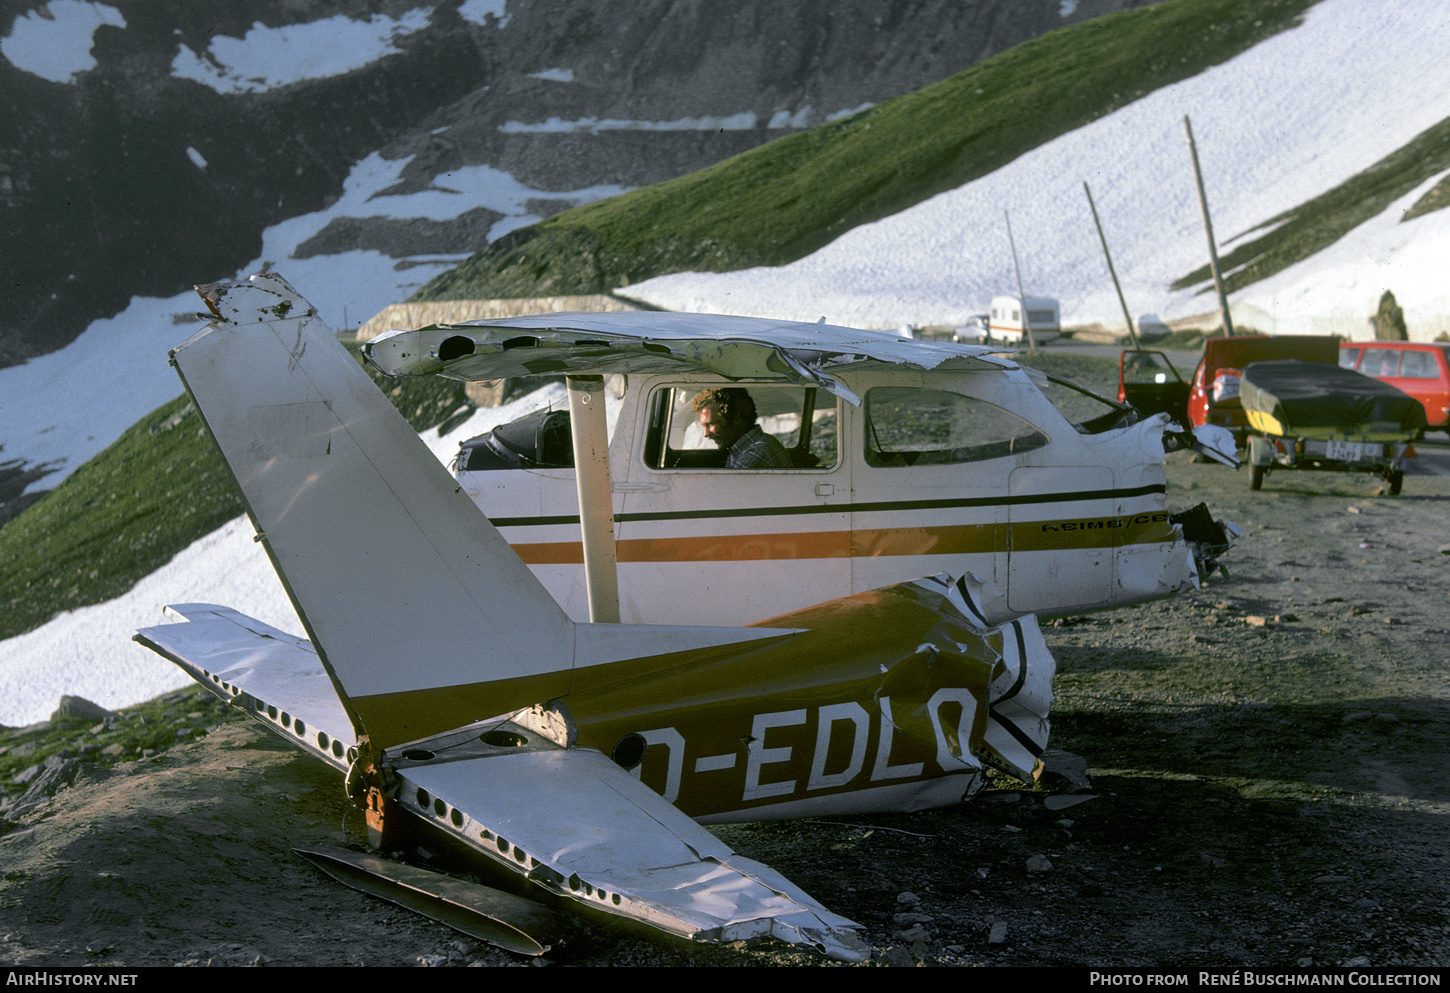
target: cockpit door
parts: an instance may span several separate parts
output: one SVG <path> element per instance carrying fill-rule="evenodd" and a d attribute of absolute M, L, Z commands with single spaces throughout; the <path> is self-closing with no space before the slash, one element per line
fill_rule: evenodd
<path fill-rule="evenodd" d="M 1053 608 L 1056 613 L 1104 605 L 1112 600 L 1115 554 L 1121 524 L 1111 468 L 1074 465 L 1070 467 L 1017 467 L 1010 475 L 1010 536 L 1009 603 L 1013 611 L 1026 612 Z"/>

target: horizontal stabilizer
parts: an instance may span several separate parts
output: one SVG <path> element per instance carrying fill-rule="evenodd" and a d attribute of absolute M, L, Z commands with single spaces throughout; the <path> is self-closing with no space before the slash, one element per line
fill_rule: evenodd
<path fill-rule="evenodd" d="M 728 942 L 770 934 L 789 943 L 807 944 L 837 958 L 860 959 L 865 953 L 850 921 L 830 912 L 772 869 L 736 855 L 728 846 L 596 750 L 566 748 L 500 717 L 493 723 L 509 746 L 491 747 L 492 734 L 452 734 L 469 757 L 449 759 L 449 749 L 430 743 L 438 755 L 405 748 L 396 769 L 398 802 L 508 868 L 569 899 L 647 922 L 684 937 Z M 311 644 L 223 606 L 184 603 L 166 610 L 186 620 L 140 630 L 135 639 L 182 667 L 203 685 L 305 750 L 346 771 L 354 756 L 349 720 Z M 528 942 L 528 935 L 508 933 L 520 923 L 496 908 L 481 911 L 502 925 L 479 919 L 455 924 L 457 895 L 410 879 L 372 885 L 370 891 L 460 927 L 490 929 L 494 943 Z M 771 638 L 788 632 L 746 629 L 751 638 Z M 729 629 L 697 629 L 723 637 Z"/>
<path fill-rule="evenodd" d="M 139 630 L 133 640 L 169 659 L 218 696 L 245 711 L 293 743 L 346 771 L 355 734 L 350 720 L 310 643 L 225 607 L 207 604 L 183 604 L 166 607 L 167 613 L 186 620 Z"/>
<path fill-rule="evenodd" d="M 528 746 L 500 754 L 413 764 L 399 763 L 399 802 L 559 895 L 612 913 L 643 920 L 672 933 L 697 939 L 730 941 L 770 934 L 786 942 L 810 945 L 837 959 L 860 960 L 866 951 L 849 920 L 832 913 L 772 869 L 745 859 L 604 755 L 591 749 L 565 749 L 537 739 Z"/>

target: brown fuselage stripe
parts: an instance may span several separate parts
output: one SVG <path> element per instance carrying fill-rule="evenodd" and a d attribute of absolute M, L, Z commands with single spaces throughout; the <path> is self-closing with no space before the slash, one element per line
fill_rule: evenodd
<path fill-rule="evenodd" d="M 1175 532 L 1164 511 L 1114 517 L 956 526 L 867 529 L 851 531 L 820 531 L 623 539 L 615 544 L 618 563 L 732 561 L 755 561 L 958 554 L 1100 548 L 1173 541 Z M 526 564 L 583 564 L 582 547 L 579 541 L 514 543 L 513 547 Z"/>

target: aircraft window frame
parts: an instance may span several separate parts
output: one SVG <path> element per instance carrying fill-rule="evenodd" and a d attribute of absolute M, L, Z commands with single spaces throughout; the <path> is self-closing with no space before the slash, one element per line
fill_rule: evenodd
<path fill-rule="evenodd" d="M 1071 380 L 1022 365 L 1023 370 L 1070 425 L 1081 434 L 1093 435 L 1132 425 L 1138 421 L 1138 412 L 1132 406 L 1107 398 Z M 1085 417 L 1084 411 L 1092 415 Z"/>
<path fill-rule="evenodd" d="M 787 383 L 664 382 L 651 387 L 645 403 L 647 420 L 639 456 L 645 468 L 653 472 L 818 473 L 833 471 L 841 465 L 840 433 L 842 421 L 839 399 L 826 390 Z M 759 407 L 758 424 L 785 447 L 794 464 L 789 467 L 726 468 L 726 452 L 705 439 L 690 403 L 701 391 L 723 387 L 747 389 Z M 802 446 L 800 434 L 801 413 L 808 402 L 812 408 L 811 427 Z M 762 402 L 766 391 L 780 392 Z M 676 443 L 688 440 L 689 444 L 676 447 Z"/>
<path fill-rule="evenodd" d="M 964 464 L 1013 457 L 1048 446 L 1052 441 L 1045 431 L 1015 412 L 974 396 L 926 386 L 879 386 L 867 390 L 862 405 L 864 424 L 863 452 L 866 464 L 874 468 L 901 468 Z M 878 425 L 887 423 L 874 415 L 879 405 L 894 404 L 899 408 L 904 402 L 918 411 L 910 415 L 915 424 L 890 426 L 885 445 Z M 949 406 L 956 409 L 945 422 L 937 415 Z"/>

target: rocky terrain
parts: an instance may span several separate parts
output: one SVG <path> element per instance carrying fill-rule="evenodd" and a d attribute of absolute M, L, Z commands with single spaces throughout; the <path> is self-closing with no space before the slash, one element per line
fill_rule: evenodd
<path fill-rule="evenodd" d="M 1005 780 L 959 807 L 917 814 L 737 825 L 717 829 L 738 852 L 773 865 L 830 907 L 860 922 L 875 965 L 1281 967 L 1441 965 L 1450 960 L 1450 796 L 1446 590 L 1448 481 L 1412 474 L 1399 497 L 1381 495 L 1371 478 L 1310 472 L 1273 474 L 1261 492 L 1250 492 L 1245 472 L 1191 462 L 1170 456 L 1170 506 L 1205 502 L 1247 531 L 1227 560 L 1229 574 L 1173 601 L 1053 621 L 1044 630 L 1059 663 L 1053 735 L 1055 771 L 1033 789 Z M 11 801 L 0 846 L 0 959 L 30 965 L 521 965 L 529 962 L 331 882 L 288 850 L 308 844 L 360 846 L 362 824 L 333 773 L 195 695 L 182 694 L 147 711 L 157 733 L 147 751 L 105 750 L 129 720 L 72 721 L 63 784 Z M 770 965 L 816 963 L 811 953 L 776 945 L 694 947 L 594 921 L 578 923 L 540 963 L 560 965 Z M 407 857 L 462 871 L 438 852 L 413 851 Z M 6 733 L 7 750 L 44 731 Z"/>

